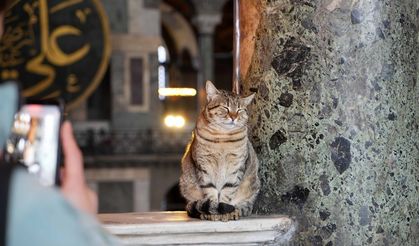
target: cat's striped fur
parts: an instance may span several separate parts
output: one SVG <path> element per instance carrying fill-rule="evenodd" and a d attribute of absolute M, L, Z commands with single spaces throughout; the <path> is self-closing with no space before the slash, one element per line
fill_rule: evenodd
<path fill-rule="evenodd" d="M 243 98 L 233 93 L 221 90 L 217 90 L 211 82 L 207 81 L 206 85 L 207 99 L 206 106 L 199 116 L 189 144 L 182 160 L 182 174 L 180 180 L 180 187 L 182 195 L 186 198 L 187 202 L 186 210 L 190 216 L 203 219 L 220 220 L 236 219 L 240 216 L 247 216 L 252 213 L 253 204 L 260 187 L 260 182 L 258 178 L 258 160 L 255 152 L 248 138 L 247 123 L 248 119 L 247 108 L 255 94 Z"/>

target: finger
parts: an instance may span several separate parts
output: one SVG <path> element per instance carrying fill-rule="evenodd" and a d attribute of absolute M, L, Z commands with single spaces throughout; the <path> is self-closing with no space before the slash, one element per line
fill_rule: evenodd
<path fill-rule="evenodd" d="M 98 197 L 96 193 L 92 190 L 89 188 L 87 188 L 87 194 L 89 198 L 91 210 L 91 213 L 96 214 L 98 210 Z"/>
<path fill-rule="evenodd" d="M 59 176 L 60 174 L 59 178 L 60 177 L 61 184 L 63 184 L 65 181 L 65 171 L 64 167 L 60 167 Z"/>
<path fill-rule="evenodd" d="M 66 178 L 75 177 L 84 177 L 83 172 L 83 160 L 81 152 L 77 145 L 70 122 L 67 121 L 63 123 L 61 133 L 62 142 L 62 146 L 64 157 L 64 162 L 65 174 Z"/>

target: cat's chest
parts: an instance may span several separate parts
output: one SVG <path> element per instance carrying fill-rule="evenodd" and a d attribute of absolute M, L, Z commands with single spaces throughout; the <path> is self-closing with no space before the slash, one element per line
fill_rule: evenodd
<path fill-rule="evenodd" d="M 200 158 L 203 157 L 207 157 L 214 160 L 218 161 L 241 162 L 245 160 L 248 153 L 247 144 L 244 140 L 242 143 L 228 144 L 230 143 L 216 144 L 212 144 L 197 142 L 194 149 L 196 157 Z"/>

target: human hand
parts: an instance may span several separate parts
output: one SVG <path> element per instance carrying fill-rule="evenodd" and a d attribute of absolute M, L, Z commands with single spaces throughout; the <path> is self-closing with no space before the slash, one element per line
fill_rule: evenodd
<path fill-rule="evenodd" d="M 61 134 L 62 147 L 64 156 L 64 168 L 61 177 L 61 190 L 64 196 L 76 207 L 81 210 L 94 215 L 97 213 L 97 207 L 98 203 L 96 194 L 87 186 L 84 175 L 83 162 L 83 156 L 75 140 L 70 122 L 67 121 L 62 125 Z"/>

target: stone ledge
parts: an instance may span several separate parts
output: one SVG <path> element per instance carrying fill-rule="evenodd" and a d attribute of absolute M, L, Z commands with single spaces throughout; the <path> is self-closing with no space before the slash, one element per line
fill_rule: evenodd
<path fill-rule="evenodd" d="M 296 224 L 294 220 L 286 216 L 280 215 L 258 216 L 255 215 L 235 221 L 223 222 L 218 221 L 214 222 L 189 218 L 185 212 L 151 212 L 147 213 L 100 214 L 99 218 L 103 223 L 105 228 L 122 240 L 125 245 L 279 245 L 288 243 L 296 230 Z"/>

